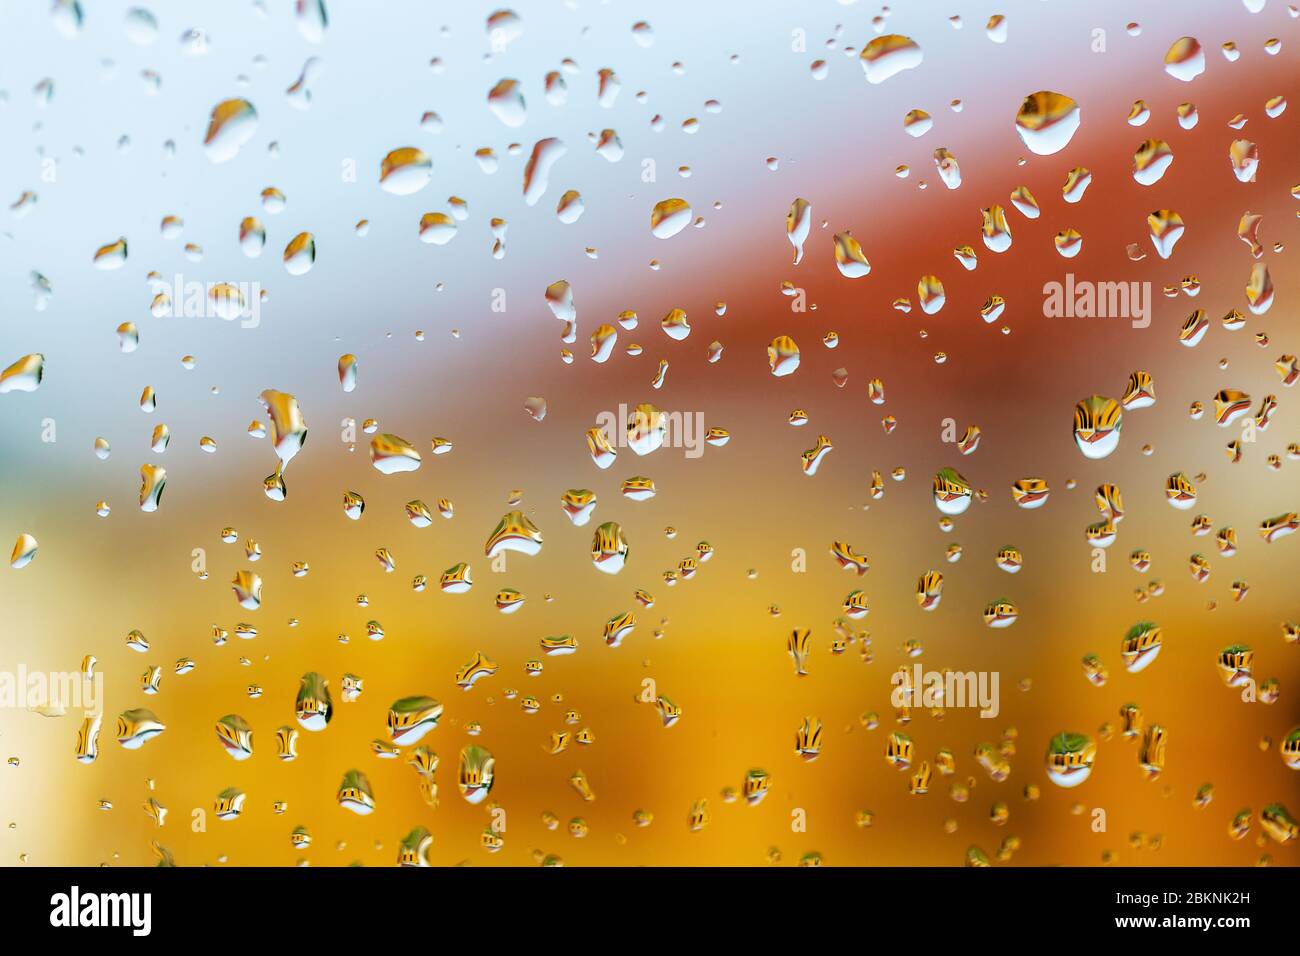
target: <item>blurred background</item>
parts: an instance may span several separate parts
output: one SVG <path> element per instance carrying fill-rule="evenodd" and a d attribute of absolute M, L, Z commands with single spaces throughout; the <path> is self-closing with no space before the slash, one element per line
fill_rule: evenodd
<path fill-rule="evenodd" d="M 741 3 L 515 2 L 510 42 L 493 46 L 488 5 L 328 0 L 327 22 L 288 1 L 149 5 L 156 31 L 126 2 L 0 6 L 0 180 L 15 205 L 0 238 L 0 364 L 43 353 L 41 388 L 0 394 L 0 538 L 36 537 L 36 560 L 0 574 L 0 670 L 75 671 L 91 653 L 106 681 L 105 719 L 95 763 L 73 759 L 79 718 L 1 709 L 0 861 L 10 865 L 152 865 L 155 840 L 181 865 L 391 865 L 413 826 L 431 831 L 433 864 L 791 865 L 814 853 L 827 865 L 962 865 L 976 846 L 997 865 L 1295 865 L 1296 846 L 1266 839 L 1257 814 L 1274 802 L 1300 814 L 1300 776 L 1283 763 L 1278 744 L 1299 722 L 1300 649 L 1282 627 L 1300 619 L 1300 538 L 1261 539 L 1260 522 L 1300 508 L 1295 400 L 1273 366 L 1296 340 L 1296 111 L 1269 118 L 1265 102 L 1295 94 L 1297 13 L 1285 4 L 962 3 Z M 642 402 L 692 415 L 732 436 L 695 459 L 672 447 L 596 469 L 583 438 L 600 414 Z M 1000 714 L 914 709 L 904 725 L 889 701 L 893 671 L 909 664 L 1000 674 Z M 438 807 L 424 802 L 412 767 L 371 753 L 393 700 L 420 693 L 444 703 L 442 723 L 421 742 L 440 754 Z M 216 317 L 152 316 L 151 270 L 169 281 L 260 283 L 267 296 L 254 329 Z M 1043 285 L 1075 280 L 1152 283 L 1153 322 L 1044 317 Z M 1095 393 L 1120 399 L 1134 370 L 1153 376 L 1157 404 L 1126 413 L 1118 451 L 1087 461 L 1071 437 L 1074 403 Z M 310 432 L 276 503 L 261 488 L 278 461 L 269 440 L 248 436 L 264 388 L 296 395 Z M 1023 98 L 1044 89 L 1075 98 L 1083 124 L 1062 152 L 1030 154 L 1013 125 Z M 1272 424 L 1231 463 L 1212 399 L 1224 387 L 1279 398 Z M 325 732 L 301 731 L 296 761 L 275 758 L 274 730 L 293 721 L 299 677 L 314 670 L 329 679 L 336 712 Z M 256 106 L 257 126 L 233 160 L 214 164 L 202 148 L 213 107 L 235 96 Z M 1043 755 L 1057 732 L 1088 733 L 1098 745 L 1091 778 L 1069 791 L 1048 781 Z M 483 546 L 503 514 L 518 507 L 542 530 L 543 549 L 493 572 Z M 868 84 L 857 54 L 875 35 L 912 37 L 924 61 L 878 85 Z M 1167 730 L 1167 767 L 1151 781 L 1117 727 L 1127 702 Z M 1220 649 L 1236 642 L 1254 648 L 1254 679 L 1281 682 L 1276 703 L 1245 703 L 1215 669 Z M 1100 574 L 1085 536 L 1099 483 L 1117 484 L 1128 509 Z M 370 436 L 346 431 L 370 418 L 422 452 L 419 471 L 384 476 L 368 462 Z M 418 193 L 397 197 L 378 186 L 383 156 L 408 145 L 428 153 L 433 177 Z M 1276 301 L 1259 317 L 1246 309 L 1252 257 L 1236 226 L 1256 212 Z M 471 806 L 456 790 L 457 755 L 469 743 L 492 751 L 497 773 L 488 802 Z M 931 479 L 948 465 L 988 494 L 943 531 Z M 523 202 L 523 170 L 534 143 L 549 136 L 568 145 L 536 206 Z M 1125 672 L 1120 640 L 1141 619 L 1163 627 L 1164 650 L 1146 671 Z M 884 757 L 889 733 L 906 733 L 935 774 L 923 796 Z M 593 569 L 589 541 L 602 521 L 619 521 L 631 548 L 621 574 Z M 167 729 L 135 751 L 113 740 L 117 714 L 150 707 Z M 1175 161 L 1153 187 L 1132 180 L 1133 152 L 1149 137 L 1168 141 Z M 1156 208 L 1180 212 L 1187 230 L 1168 261 L 1153 255 L 1145 218 Z M 469 211 L 446 246 L 419 242 L 419 221 L 457 196 Z M 1199 39 L 1207 68 L 1189 84 L 1164 72 L 1165 51 L 1183 35 Z M 652 206 L 669 197 L 689 201 L 696 227 L 660 240 L 648 228 Z M 853 588 L 870 598 L 859 641 L 833 655 L 834 623 Z M 504 77 L 520 81 L 527 120 L 511 129 L 488 109 L 488 91 Z M 234 762 L 216 740 L 215 721 L 234 712 L 253 726 L 254 756 Z M 603 364 L 590 360 L 590 333 L 628 309 L 641 317 Z M 543 291 L 564 278 L 577 304 L 577 341 L 566 347 Z M 832 235 L 847 229 L 861 244 L 872 273 L 849 280 L 834 267 Z M 339 783 L 355 767 L 373 784 L 375 812 L 360 817 L 337 805 Z M 998 256 L 980 242 L 981 208 L 1005 205 L 1014 244 Z M 797 196 L 813 206 L 804 260 L 795 266 L 784 218 Z M 141 464 L 165 466 L 167 487 L 156 513 L 138 509 Z M 798 372 L 773 378 L 764 349 L 779 334 L 800 345 Z M 559 504 L 570 487 L 597 494 L 593 523 L 574 528 Z M 280 254 L 304 230 L 315 236 L 315 267 L 291 276 Z M 580 649 L 527 676 L 542 637 L 568 634 Z M 1256 182 L 1234 177 L 1228 147 L 1243 136 L 1259 147 Z M 767 771 L 771 791 L 757 807 L 727 799 L 753 767 Z M 1193 511 L 1163 503 L 1169 474 L 1201 477 Z M 1190 530 L 1196 514 L 1238 531 L 1235 557 Z M 229 584 L 240 569 L 264 578 L 261 608 L 240 608 Z M 413 528 L 404 502 L 450 500 L 455 517 Z M 1018 509 L 1009 489 L 1025 476 L 1050 484 L 1043 508 Z M 981 743 L 1006 747 L 1011 773 L 994 782 L 973 756 Z M 646 677 L 683 712 L 671 728 L 639 697 Z M 792 628 L 811 628 L 808 676 L 798 677 L 785 645 Z M 825 726 L 817 760 L 798 756 L 794 736 L 807 716 Z M 947 303 L 933 316 L 917 308 L 917 279 L 940 277 Z M 479 651 L 500 667 L 466 692 L 453 678 Z M 946 579 L 940 606 L 921 612 L 915 582 L 930 569 Z M 845 540 L 871 560 L 865 577 L 844 573 L 829 552 Z M 248 259 L 237 237 L 247 215 L 265 223 L 266 250 Z M 604 645 L 604 622 L 634 609 L 638 626 L 617 648 Z M 442 593 L 437 576 L 460 561 L 473 568 L 469 593 Z M 945 419 L 983 433 L 971 456 L 942 439 Z M 122 269 L 95 269 L 95 250 L 124 236 L 130 252 Z M 1094 176 L 1081 203 L 1064 203 L 1060 185 L 1076 165 Z M 981 614 L 997 598 L 1020 609 L 1012 628 L 986 629 Z M 946 189 L 931 156 L 945 146 L 961 165 L 961 187 Z M 218 821 L 213 802 L 229 786 L 247 794 L 239 819 Z M 664 581 L 703 540 L 714 550 L 690 580 Z M 1179 343 L 1179 328 L 1200 307 L 1211 327 L 1194 349 Z M 655 326 L 674 307 L 688 313 L 691 335 L 676 342 Z M 835 446 L 811 478 L 799 462 L 820 434 Z M 634 474 L 655 479 L 655 498 L 630 501 L 619 486 Z M 568 225 L 554 211 L 566 189 L 582 193 L 584 215 Z M 494 806 L 507 812 L 499 852 L 480 846 Z M 551 733 L 586 728 L 594 740 L 550 754 Z M 1083 235 L 1077 258 L 1059 256 L 1052 237 L 1069 227 Z M 909 109 L 930 112 L 934 129 L 915 139 L 902 126 Z M 1025 567 L 1012 577 L 993 561 L 1000 547 L 1019 547 Z M 1043 209 L 1029 221 L 1008 200 L 1024 184 Z M 493 597 L 508 586 L 527 596 L 516 614 L 500 614 Z M 338 358 L 358 357 L 357 389 L 340 388 Z M 598 102 L 599 70 L 622 83 L 612 107 Z M 625 152 L 612 163 L 594 145 L 613 129 Z M 1084 678 L 1084 654 L 1108 665 L 1104 687 Z M 568 101 L 548 102 L 543 78 L 562 73 Z M 504 257 L 492 257 L 494 216 L 507 222 Z M 140 347 L 123 353 L 116 328 L 136 324 Z M 978 313 L 991 294 L 1008 303 L 996 323 Z M 360 521 L 344 516 L 343 492 L 364 496 Z M 363 678 L 359 700 L 342 702 L 343 675 Z M 140 689 L 148 666 L 163 667 L 156 697 Z M 1197 551 L 1213 569 L 1199 584 L 1187 568 Z M 1237 840 L 1228 825 L 1248 808 L 1255 824 Z M 585 802 L 568 781 L 580 769 L 596 797 Z M 1183 130 L 1175 110 L 1190 101 L 1200 122 Z M 159 422 L 172 432 L 164 454 L 150 449 Z M 262 208 L 268 186 L 284 193 L 283 211 Z M 1128 567 L 1133 549 L 1151 552 L 1148 572 Z M 969 272 L 952 255 L 968 244 L 979 258 Z M 1144 126 L 1126 122 L 1137 99 L 1151 111 Z M 161 827 L 143 807 L 151 797 L 169 810 Z M 524 412 L 529 397 L 546 398 L 544 421 Z M 308 63 L 309 98 L 288 93 Z M 941 748 L 956 756 L 951 777 L 935 768 Z M 1237 332 L 1219 322 L 1233 308 L 1248 318 Z M 126 647 L 131 629 L 148 637 L 147 654 Z M 184 220 L 179 238 L 162 234 L 163 216 Z M 487 147 L 500 159 L 489 174 L 474 157 Z M 870 379 L 883 380 L 884 405 L 867 400 Z M 140 412 L 144 386 L 156 389 L 157 410 Z M 1002 43 L 985 27 L 1005 15 Z"/>

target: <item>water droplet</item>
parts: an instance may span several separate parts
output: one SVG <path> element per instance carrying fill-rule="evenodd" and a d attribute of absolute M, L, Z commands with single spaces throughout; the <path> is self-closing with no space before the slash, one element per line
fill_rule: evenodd
<path fill-rule="evenodd" d="M 258 114 L 252 104 L 245 99 L 233 98 L 218 103 L 212 110 L 204 144 L 205 153 L 213 163 L 222 163 L 233 159 L 242 147 L 254 136 L 258 123 Z"/>
<path fill-rule="evenodd" d="M 527 118 L 525 101 L 522 92 L 521 85 L 518 80 L 506 78 L 501 80 L 489 91 L 487 99 L 490 110 L 502 123 L 509 127 L 516 128 L 524 124 Z"/>
<path fill-rule="evenodd" d="M 871 267 L 862 250 L 860 243 L 854 238 L 850 232 L 845 231 L 834 235 L 834 252 L 836 265 L 841 275 L 850 278 L 859 278 L 867 275 L 871 272 Z"/>
<path fill-rule="evenodd" d="M 348 353 L 341 356 L 338 361 L 338 375 L 343 391 L 349 393 L 355 390 L 357 384 L 358 362 L 355 355 Z"/>
<path fill-rule="evenodd" d="M 468 745 L 461 750 L 457 775 L 457 784 L 459 791 L 466 801 L 472 804 L 479 804 L 485 800 L 493 787 L 495 772 L 495 760 L 490 751 L 475 745 Z"/>
<path fill-rule="evenodd" d="M 793 264 L 799 264 L 803 256 L 803 246 L 810 231 L 812 207 L 806 199 L 796 198 L 792 203 L 786 218 L 786 230 L 788 239 L 795 250 Z"/>
<path fill-rule="evenodd" d="M 283 259 L 285 267 L 290 275 L 298 276 L 303 275 L 310 271 L 314 265 L 316 254 L 316 247 L 313 234 L 309 232 L 301 232 L 290 241 L 284 250 Z"/>
<path fill-rule="evenodd" d="M 609 574 L 617 574 L 622 570 L 629 552 L 629 546 L 621 526 L 615 522 L 606 522 L 598 527 L 593 537 L 592 548 L 592 564 L 599 570 Z"/>
<path fill-rule="evenodd" d="M 166 728 L 151 710 L 141 708 L 123 711 L 117 718 L 116 737 L 120 745 L 125 749 L 132 750 L 139 749 L 144 743 L 162 733 Z"/>
<path fill-rule="evenodd" d="M 682 231 L 690 223 L 693 213 L 690 205 L 685 199 L 671 198 L 658 202 L 653 208 L 650 221 L 652 234 L 659 239 L 668 239 Z"/>
<path fill-rule="evenodd" d="M 1071 788 L 1083 783 L 1090 775 L 1096 755 L 1096 744 L 1088 737 L 1082 734 L 1062 732 L 1054 736 L 1049 743 L 1046 760 L 1048 778 L 1054 783 L 1063 788 Z"/>
<path fill-rule="evenodd" d="M 548 187 L 551 169 L 558 160 L 567 153 L 567 148 L 563 142 L 557 138 L 546 138 L 536 142 L 525 168 L 523 182 L 523 195 L 526 203 L 530 206 L 536 205 Z"/>
<path fill-rule="evenodd" d="M 351 769 L 346 772 L 338 790 L 336 798 L 339 805 L 359 815 L 367 815 L 375 810 L 375 802 L 371 785 L 367 776 L 359 770 Z"/>
<path fill-rule="evenodd" d="M 0 372 L 0 394 L 11 392 L 33 392 L 41 385 L 44 371 L 44 356 L 38 352 L 21 357 Z"/>
<path fill-rule="evenodd" d="M 94 253 L 93 262 L 97 269 L 108 271 L 119 269 L 126 263 L 128 252 L 127 240 L 120 237 L 117 241 L 103 245 Z"/>
<path fill-rule="evenodd" d="M 429 182 L 432 176 L 432 160 L 421 150 L 414 147 L 402 147 L 393 150 L 386 155 L 381 164 L 380 185 L 383 190 L 394 195 L 409 195 L 419 191 Z"/>
<path fill-rule="evenodd" d="M 1061 93 L 1044 90 L 1027 95 L 1019 108 L 1015 122 L 1018 134 L 1027 148 L 1039 155 L 1051 155 L 1064 149 L 1080 126 L 1081 112 L 1075 100 Z"/>
<path fill-rule="evenodd" d="M 1164 57 L 1164 69 L 1167 74 L 1183 82 L 1190 82 L 1205 71 L 1205 58 L 1203 50 L 1197 39 L 1189 36 L 1184 36 L 1173 43 Z"/>
<path fill-rule="evenodd" d="M 11 553 L 11 567 L 15 569 L 24 568 L 32 562 L 38 553 L 38 543 L 36 538 L 28 532 L 19 533 Z"/>
<path fill-rule="evenodd" d="M 903 71 L 917 67 L 922 63 L 923 54 L 920 46 L 910 38 L 899 34 L 888 34 L 873 38 L 862 50 L 860 59 L 869 84 L 879 84 Z"/>

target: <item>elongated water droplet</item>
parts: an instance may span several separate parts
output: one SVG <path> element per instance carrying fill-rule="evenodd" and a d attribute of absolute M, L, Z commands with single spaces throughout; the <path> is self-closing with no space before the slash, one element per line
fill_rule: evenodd
<path fill-rule="evenodd" d="M 154 512 L 158 509 L 163 491 L 166 483 L 166 471 L 163 467 L 150 464 L 145 464 L 140 467 L 141 485 L 139 496 L 140 510 L 144 512 Z"/>
<path fill-rule="evenodd" d="M 793 264 L 799 264 L 803 256 L 803 246 L 810 232 L 812 210 L 811 203 L 801 198 L 796 198 L 792 203 L 786 218 L 786 230 L 788 239 L 795 250 Z"/>
<path fill-rule="evenodd" d="M 548 187 L 550 171 L 556 162 L 567 153 L 567 148 L 563 142 L 557 138 L 546 138 L 536 142 L 525 168 L 523 182 L 523 195 L 526 203 L 530 206 L 536 205 Z"/>
<path fill-rule="evenodd" d="M 302 676 L 296 698 L 295 711 L 297 721 L 305 729 L 315 732 L 324 730 L 331 720 L 333 712 L 332 700 L 327 680 L 315 672 L 308 672 Z"/>
<path fill-rule="evenodd" d="M 253 258 L 259 257 L 266 243 L 266 234 L 264 226 L 257 217 L 246 217 L 240 221 L 239 232 L 239 245 L 246 257 Z"/>

